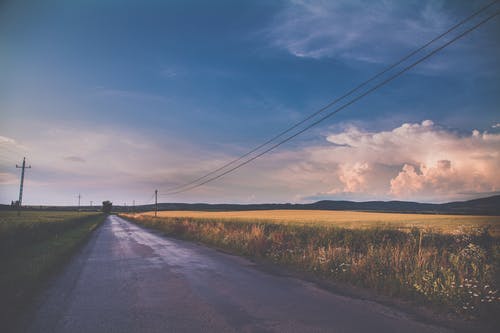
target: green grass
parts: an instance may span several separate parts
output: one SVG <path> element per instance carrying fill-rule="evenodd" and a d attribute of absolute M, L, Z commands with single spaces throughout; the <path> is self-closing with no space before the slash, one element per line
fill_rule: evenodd
<path fill-rule="evenodd" d="M 16 211 L 0 211 L 0 243 L 2 247 L 19 246 L 22 244 L 31 243 L 43 240 L 57 232 L 65 230 L 72 227 L 75 222 L 90 216 L 96 216 L 98 213 L 70 212 L 64 212 L 54 211 L 50 212 L 42 211 L 23 211 L 20 217 Z"/>
<path fill-rule="evenodd" d="M 0 328 L 7 327 L 44 284 L 53 272 L 57 270 L 73 253 L 77 248 L 87 237 L 104 219 L 106 215 L 94 213 L 60 212 L 43 212 L 29 211 L 23 212 L 19 218 L 16 212 L 0 212 L 0 295 Z"/>
<path fill-rule="evenodd" d="M 167 235 L 200 242 L 221 248 L 233 253 L 290 267 L 298 270 L 311 272 L 321 277 L 374 290 L 382 294 L 410 300 L 420 304 L 426 304 L 443 312 L 454 312 L 463 317 L 493 320 L 500 311 L 500 238 L 491 235 L 488 229 L 473 228 L 461 233 L 450 233 L 414 228 L 407 230 L 392 227 L 348 228 L 330 225 L 308 223 L 302 225 L 295 223 L 251 221 L 189 217 L 164 217 L 156 218 L 146 215 L 130 215 L 126 217 L 146 226 L 160 229 Z"/>

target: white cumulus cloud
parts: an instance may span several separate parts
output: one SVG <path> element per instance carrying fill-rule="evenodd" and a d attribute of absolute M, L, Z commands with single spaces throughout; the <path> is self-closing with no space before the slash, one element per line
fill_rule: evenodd
<path fill-rule="evenodd" d="M 500 134 L 482 133 L 476 130 L 468 134 L 463 134 L 440 127 L 428 119 L 420 123 L 406 123 L 391 130 L 371 132 L 350 126 L 340 133 L 333 133 L 327 136 L 327 140 L 332 145 L 309 147 L 299 154 L 300 160 L 290 161 L 290 165 L 281 173 L 282 179 L 300 182 L 306 189 L 309 177 L 310 191 L 316 190 L 318 194 L 357 194 L 362 197 L 402 199 L 428 201 L 443 201 L 465 198 L 461 194 L 486 193 L 500 190 L 500 177 L 498 173 L 500 166 Z M 294 178 L 293 174 L 300 171 L 301 175 Z"/>

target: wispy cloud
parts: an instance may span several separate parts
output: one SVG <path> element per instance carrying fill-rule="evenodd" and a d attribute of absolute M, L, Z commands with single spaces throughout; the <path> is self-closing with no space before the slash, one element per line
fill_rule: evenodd
<path fill-rule="evenodd" d="M 14 139 L 8 137 L 2 136 L 0 136 L 0 144 L 13 145 L 17 144 L 16 143 Z"/>
<path fill-rule="evenodd" d="M 408 3 L 397 1 L 316 1 L 304 0 L 291 2 L 277 18 L 270 35 L 274 38 L 274 44 L 287 50 L 298 57 L 320 58 L 327 57 L 337 57 L 369 62 L 386 62 L 396 48 L 407 47 L 413 47 L 439 32 L 450 23 L 450 19 L 442 13 L 441 2 L 433 1 L 425 1 L 408 11 Z"/>
<path fill-rule="evenodd" d="M 18 178 L 18 176 L 19 175 L 8 172 L 0 172 L 0 184 L 3 185 L 17 185 L 19 181 Z"/>
<path fill-rule="evenodd" d="M 110 97 L 126 99 L 131 99 L 144 101 L 167 102 L 169 99 L 162 95 L 139 91 L 127 90 L 110 88 L 100 87 L 96 87 L 95 94 L 98 96 Z"/>
<path fill-rule="evenodd" d="M 298 57 L 315 59 L 332 58 L 348 61 L 375 63 L 387 63 L 395 61 L 401 55 L 420 46 L 432 38 L 443 32 L 454 23 L 463 18 L 462 14 L 457 17 L 449 9 L 457 6 L 445 6 L 445 1 L 437 1 L 429 0 L 412 2 L 392 0 L 363 1 L 341 0 L 337 1 L 319 0 L 293 0 L 278 14 L 269 31 L 269 36 L 273 45 L 283 49 Z M 477 54 L 472 47 L 467 47 L 462 40 L 460 47 L 454 47 L 457 51 L 452 58 L 448 57 L 446 61 L 434 60 L 423 64 L 431 70 L 457 68 L 464 63 L 458 59 L 468 58 L 470 64 L 470 57 Z"/>
<path fill-rule="evenodd" d="M 82 158 L 77 156 L 66 156 L 62 158 L 66 161 L 81 163 L 85 163 L 85 159 Z"/>
<path fill-rule="evenodd" d="M 24 156 L 29 150 L 25 145 L 23 145 L 14 139 L 9 137 L 4 136 L 0 136 L 0 152 L 2 152 L 3 161 L 0 159 L 0 164 L 6 161 L 12 162 L 16 161 Z"/>
<path fill-rule="evenodd" d="M 178 68 L 170 67 L 165 67 L 160 70 L 160 75 L 165 78 L 169 78 L 170 79 L 175 77 L 178 76 L 179 72 L 179 70 Z"/>

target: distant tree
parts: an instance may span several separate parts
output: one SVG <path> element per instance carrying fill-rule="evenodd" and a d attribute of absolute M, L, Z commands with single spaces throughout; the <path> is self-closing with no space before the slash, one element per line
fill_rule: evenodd
<path fill-rule="evenodd" d="M 102 202 L 103 205 L 102 210 L 103 212 L 108 214 L 111 213 L 112 207 L 112 202 L 111 202 L 107 200 Z"/>

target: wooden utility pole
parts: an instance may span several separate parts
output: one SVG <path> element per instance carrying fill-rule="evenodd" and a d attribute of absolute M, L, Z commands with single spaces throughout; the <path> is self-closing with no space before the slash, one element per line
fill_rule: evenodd
<path fill-rule="evenodd" d="M 81 199 L 81 195 L 79 192 L 78 199 L 78 212 L 80 212 L 80 205 Z"/>
<path fill-rule="evenodd" d="M 158 205 L 157 199 L 158 191 L 156 188 L 155 193 L 155 217 L 157 217 Z"/>
<path fill-rule="evenodd" d="M 24 156 L 23 161 L 21 166 L 20 166 L 16 164 L 16 168 L 20 168 L 22 169 L 21 173 L 20 188 L 19 194 L 18 209 L 18 215 L 20 215 L 20 212 L 22 204 L 23 189 L 24 183 L 24 179 L 25 169 L 28 168 L 28 169 L 31 168 L 31 164 L 30 166 L 26 166 L 26 161 Z"/>

